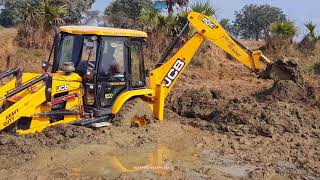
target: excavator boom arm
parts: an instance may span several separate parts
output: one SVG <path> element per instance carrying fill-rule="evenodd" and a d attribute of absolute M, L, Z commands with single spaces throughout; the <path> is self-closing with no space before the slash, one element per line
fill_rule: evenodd
<path fill-rule="evenodd" d="M 243 45 L 231 36 L 224 29 L 218 22 L 211 18 L 200 13 L 192 12 L 188 14 L 188 25 L 192 26 L 197 32 L 186 42 L 182 48 L 177 51 L 178 52 L 166 61 L 167 57 L 171 53 L 178 41 L 182 33 L 179 34 L 164 54 L 157 68 L 151 71 L 150 76 L 150 88 L 154 90 L 155 92 L 153 107 L 155 117 L 161 120 L 163 119 L 164 107 L 164 103 L 165 99 L 170 92 L 176 81 L 191 61 L 194 55 L 205 38 L 232 56 L 238 61 L 255 72 L 259 72 L 264 70 L 265 66 L 261 60 L 264 60 L 265 65 L 271 62 L 262 53 L 261 51 L 253 51 Z M 182 32 L 186 29 L 185 25 Z"/>

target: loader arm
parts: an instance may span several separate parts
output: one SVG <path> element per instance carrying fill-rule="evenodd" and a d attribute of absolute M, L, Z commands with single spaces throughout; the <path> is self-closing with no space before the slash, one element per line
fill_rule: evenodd
<path fill-rule="evenodd" d="M 188 14 L 188 23 L 166 51 L 156 69 L 152 70 L 150 74 L 150 88 L 154 90 L 155 92 L 153 107 L 155 117 L 162 121 L 163 117 L 165 99 L 170 92 L 173 86 L 179 77 L 191 61 L 194 55 L 205 38 L 232 56 L 238 61 L 253 71 L 258 73 L 265 69 L 266 65 L 271 63 L 269 59 L 264 56 L 261 51 L 253 51 L 243 45 L 227 33 L 219 23 L 213 19 L 200 13 L 192 12 Z M 178 43 L 180 37 L 189 25 L 192 26 L 196 32 L 184 45 L 177 53 L 170 58 L 167 58 Z"/>

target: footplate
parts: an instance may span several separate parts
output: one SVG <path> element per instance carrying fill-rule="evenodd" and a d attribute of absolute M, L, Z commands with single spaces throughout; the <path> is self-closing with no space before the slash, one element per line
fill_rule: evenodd
<path fill-rule="evenodd" d="M 97 128 L 100 127 L 104 127 L 112 125 L 110 124 L 111 120 L 109 116 L 102 116 L 104 117 L 99 117 L 88 119 L 82 119 L 74 122 L 71 124 L 78 126 L 93 127 Z"/>

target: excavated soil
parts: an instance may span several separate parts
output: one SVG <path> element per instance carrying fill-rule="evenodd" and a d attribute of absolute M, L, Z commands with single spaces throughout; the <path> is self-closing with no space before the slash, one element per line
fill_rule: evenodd
<path fill-rule="evenodd" d="M 296 86 L 289 81 L 278 81 L 271 88 L 262 92 L 257 92 L 245 97 L 233 98 L 226 97 L 219 91 L 214 88 L 205 88 L 185 90 L 181 92 L 172 94 L 168 99 L 166 116 L 168 121 L 161 123 L 154 123 L 145 128 L 127 128 L 119 126 L 113 126 L 100 129 L 91 129 L 69 125 L 56 126 L 49 128 L 42 133 L 34 135 L 20 136 L 4 133 L 0 134 L 0 149 L 1 167 L 0 176 L 9 179 L 144 179 L 278 179 L 319 179 L 320 170 L 320 139 L 320 114 L 317 104 L 313 104 L 318 94 L 316 90 L 303 91 L 300 86 Z"/>
<path fill-rule="evenodd" d="M 288 80 L 278 81 L 262 80 L 240 64 L 223 58 L 226 55 L 217 53 L 216 61 L 210 61 L 207 67 L 194 68 L 184 73 L 171 94 L 167 99 L 166 121 L 162 123 L 154 123 L 145 128 L 129 128 L 118 126 L 112 126 L 99 129 L 91 129 L 69 125 L 51 127 L 39 134 L 23 136 L 5 133 L 0 133 L 0 179 L 150 179 L 252 179 L 275 180 L 298 179 L 320 179 L 320 135 L 319 88 L 309 86 L 301 81 L 301 75 L 293 61 L 276 61 L 276 68 L 287 64 L 287 69 L 279 69 L 290 73 Z M 0 58 L 5 59 L 9 53 L 0 51 Z M 0 63 L 1 67 L 12 66 L 4 60 Z M 214 68 L 208 70 L 209 65 Z"/>

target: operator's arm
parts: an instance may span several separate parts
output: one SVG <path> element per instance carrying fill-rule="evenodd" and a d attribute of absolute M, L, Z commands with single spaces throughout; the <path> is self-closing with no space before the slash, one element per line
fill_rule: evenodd
<path fill-rule="evenodd" d="M 218 22 L 211 18 L 202 14 L 195 12 L 191 12 L 188 16 L 188 20 L 191 26 L 200 34 L 205 38 L 228 53 L 236 59 L 247 67 L 256 72 L 259 72 L 265 69 L 263 63 L 269 64 L 270 62 L 262 53 L 261 51 L 253 51 L 243 45 L 227 33 L 224 29 Z"/>

